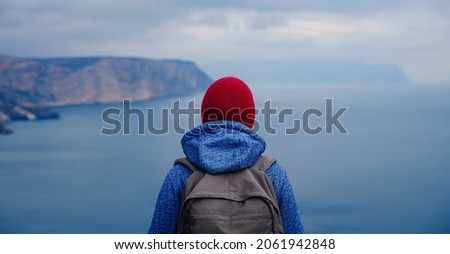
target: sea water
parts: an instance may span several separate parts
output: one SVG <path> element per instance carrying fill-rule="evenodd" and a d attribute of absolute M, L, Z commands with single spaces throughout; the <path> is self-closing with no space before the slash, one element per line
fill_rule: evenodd
<path fill-rule="evenodd" d="M 286 168 L 295 193 L 304 225 L 307 233 L 450 233 L 450 96 L 450 84 L 357 85 L 251 84 L 258 108 L 262 109 L 268 100 L 277 113 L 284 109 L 292 109 L 282 122 L 276 114 L 270 117 L 269 126 L 276 130 L 276 134 L 261 127 L 258 132 L 267 142 L 266 154 L 273 155 Z M 15 134 L 0 137 L 0 233 L 145 233 L 149 227 L 160 186 L 174 159 L 183 155 L 180 143 L 181 135 L 172 129 L 165 135 L 155 135 L 146 131 L 145 135 L 138 135 L 138 116 L 131 116 L 131 134 L 102 135 L 101 128 L 112 128 L 101 119 L 106 108 L 123 108 L 122 103 L 108 105 L 73 106 L 56 108 L 62 117 L 58 120 L 10 123 Z M 325 126 L 326 98 L 332 99 L 332 114 L 342 108 L 347 109 L 338 119 L 348 133 L 342 134 L 334 125 L 331 133 L 308 134 L 304 129 L 288 136 L 284 131 L 294 126 L 294 120 L 301 118 L 307 109 L 319 109 L 324 115 L 309 115 L 309 127 Z M 160 112 L 173 107 L 174 101 L 179 100 L 183 108 L 194 98 L 196 106 L 200 105 L 202 94 L 193 96 L 160 99 L 143 102 L 132 102 L 130 107 L 156 111 L 152 124 L 156 127 L 162 126 Z M 262 127 L 267 126 L 264 116 L 260 114 L 257 119 Z M 198 115 L 195 124 L 199 123 Z"/>

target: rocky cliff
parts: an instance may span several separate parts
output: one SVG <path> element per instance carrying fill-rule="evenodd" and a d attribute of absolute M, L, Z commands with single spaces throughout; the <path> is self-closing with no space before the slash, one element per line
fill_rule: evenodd
<path fill-rule="evenodd" d="M 174 60 L 156 60 L 133 58 L 102 57 L 80 58 L 29 59 L 6 57 L 0 57 L 0 88 L 10 88 L 20 91 L 25 91 L 29 93 L 31 101 L 48 105 L 61 105 L 117 102 L 125 99 L 142 100 L 169 95 L 182 94 L 205 89 L 211 82 L 210 78 L 203 72 L 197 68 L 195 64 L 191 62 Z"/>
<path fill-rule="evenodd" d="M 186 94 L 204 90 L 211 83 L 211 79 L 192 62 L 175 60 L 156 60 L 137 58 L 113 57 L 52 58 L 42 59 L 17 58 L 5 56 L 0 56 L 0 131 L 5 128 L 5 122 L 9 119 L 25 119 L 32 120 L 42 118 L 53 118 L 57 116 L 45 107 L 50 106 L 118 102 L 125 99 L 142 100 L 166 96 Z"/>

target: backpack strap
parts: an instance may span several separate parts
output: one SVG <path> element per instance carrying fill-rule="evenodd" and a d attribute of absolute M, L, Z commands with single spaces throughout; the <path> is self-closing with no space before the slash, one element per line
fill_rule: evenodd
<path fill-rule="evenodd" d="M 175 160 L 174 165 L 179 164 L 181 164 L 185 166 L 192 171 L 192 173 L 186 181 L 185 184 L 185 188 L 184 193 L 190 193 L 200 180 L 205 176 L 206 172 L 202 170 L 192 163 L 185 157 L 183 157 Z M 183 197 L 183 201 L 184 199 L 186 197 Z"/>
<path fill-rule="evenodd" d="M 284 232 L 282 223 L 281 219 L 281 215 L 279 209 L 278 204 L 273 187 L 272 183 L 269 181 L 268 186 L 269 189 L 269 193 L 271 200 L 270 202 L 275 205 L 275 207 L 269 204 L 268 205 L 268 206 L 271 211 L 273 217 L 272 220 L 273 232 L 271 232 L 277 234 L 281 234 Z M 268 169 L 275 163 L 276 159 L 275 157 L 261 155 L 258 159 L 256 163 L 251 167 L 249 168 L 254 169 L 261 171 L 265 174 L 267 170 Z"/>
<path fill-rule="evenodd" d="M 174 163 L 174 165 L 181 164 L 188 168 L 188 169 L 192 171 L 192 173 L 186 181 L 184 187 L 183 195 L 181 201 L 182 199 L 181 209 L 184 205 L 185 199 L 186 199 L 186 195 L 187 193 L 191 193 L 194 188 L 200 181 L 205 175 L 206 173 L 199 168 L 188 160 L 186 157 L 180 157 L 182 158 L 177 158 Z M 186 231 L 185 227 L 187 226 L 185 222 L 180 220 L 180 218 L 186 217 L 186 211 L 180 210 L 179 217 L 178 215 L 177 233 L 185 232 Z"/>
<path fill-rule="evenodd" d="M 266 156 L 262 155 L 263 156 L 260 156 L 256 162 L 251 168 L 259 170 L 265 173 L 268 168 L 270 168 L 270 167 L 276 160 L 275 158 L 270 156 Z"/>
<path fill-rule="evenodd" d="M 191 170 L 192 172 L 201 171 L 201 170 L 187 159 L 187 157 L 180 157 L 175 160 L 174 165 L 179 164 L 181 164 L 185 166 Z"/>

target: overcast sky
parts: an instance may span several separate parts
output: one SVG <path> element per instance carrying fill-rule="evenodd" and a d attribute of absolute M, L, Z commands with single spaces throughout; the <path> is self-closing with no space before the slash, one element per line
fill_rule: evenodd
<path fill-rule="evenodd" d="M 174 1 L 168 0 L 155 1 L 149 0 L 111 0 L 107 1 L 83 0 L 0 0 L 0 54 L 16 56 L 37 57 L 70 56 L 132 56 L 154 58 L 175 58 L 195 61 L 200 67 L 223 60 L 257 59 L 270 60 L 284 59 L 303 60 L 319 60 L 335 62 L 343 61 L 398 64 L 413 82 L 450 82 L 450 0 L 278 0 L 224 1 L 202 0 L 196 1 L 178 0 Z"/>

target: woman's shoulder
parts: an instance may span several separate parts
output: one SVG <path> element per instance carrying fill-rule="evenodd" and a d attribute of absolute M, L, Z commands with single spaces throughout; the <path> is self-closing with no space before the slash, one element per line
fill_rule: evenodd
<path fill-rule="evenodd" d="M 177 163 L 170 169 L 167 175 L 167 177 L 170 181 L 175 189 L 182 189 L 184 186 L 184 184 L 189 177 L 192 173 L 192 171 L 184 165 L 179 163 Z"/>
<path fill-rule="evenodd" d="M 286 169 L 277 161 L 275 160 L 271 166 L 266 170 L 266 174 L 270 177 L 268 178 L 278 178 L 283 177 L 281 178 L 287 177 Z"/>

